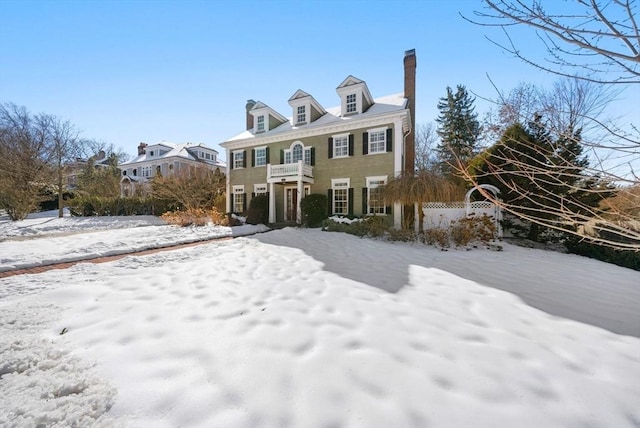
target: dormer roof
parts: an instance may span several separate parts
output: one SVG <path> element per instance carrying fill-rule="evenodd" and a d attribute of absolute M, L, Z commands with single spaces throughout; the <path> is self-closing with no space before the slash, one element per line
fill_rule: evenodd
<path fill-rule="evenodd" d="M 309 104 L 313 109 L 315 109 L 319 116 L 326 114 L 326 111 L 311 95 L 300 89 L 298 89 L 288 100 L 289 105 L 293 107 Z"/>
<path fill-rule="evenodd" d="M 277 120 L 282 123 L 286 122 L 287 118 L 283 116 L 279 113 L 261 101 L 257 101 L 255 105 L 251 108 L 250 113 L 254 115 L 258 115 L 263 112 L 259 110 L 265 110 L 272 116 Z"/>
<path fill-rule="evenodd" d="M 374 101 L 372 96 L 367 87 L 366 82 L 351 75 L 348 75 L 343 81 L 336 89 L 337 93 L 342 96 L 344 94 L 353 90 L 361 90 L 365 100 L 366 104 L 371 105 Z"/>

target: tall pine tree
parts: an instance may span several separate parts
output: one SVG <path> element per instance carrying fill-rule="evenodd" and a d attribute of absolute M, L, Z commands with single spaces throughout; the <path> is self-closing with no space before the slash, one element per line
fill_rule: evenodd
<path fill-rule="evenodd" d="M 477 154 L 477 143 L 481 129 L 474 106 L 475 98 L 471 97 L 463 85 L 458 85 L 455 95 L 450 87 L 447 87 L 447 93 L 446 97 L 441 98 L 437 106 L 440 112 L 439 117 L 435 120 L 438 124 L 437 132 L 441 140 L 437 148 L 440 160 L 440 169 L 443 174 L 450 177 L 455 175 L 455 171 L 460 161 L 464 166 L 471 158 Z"/>

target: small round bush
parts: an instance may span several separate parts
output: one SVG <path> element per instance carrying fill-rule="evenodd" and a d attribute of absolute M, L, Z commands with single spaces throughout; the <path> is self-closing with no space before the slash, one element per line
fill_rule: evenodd
<path fill-rule="evenodd" d="M 322 221 L 327 218 L 327 196 L 324 194 L 311 194 L 304 197 L 301 201 L 301 207 L 304 225 L 307 227 L 318 227 L 322 225 Z"/>

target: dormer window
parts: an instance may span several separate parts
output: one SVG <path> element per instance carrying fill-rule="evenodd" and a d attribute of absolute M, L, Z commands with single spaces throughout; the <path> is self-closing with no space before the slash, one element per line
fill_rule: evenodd
<path fill-rule="evenodd" d="M 264 115 L 261 115 L 257 117 L 257 132 L 264 132 L 265 128 L 265 119 Z"/>
<path fill-rule="evenodd" d="M 154 151 L 150 151 L 150 157 L 153 157 L 154 155 Z"/>
<path fill-rule="evenodd" d="M 353 113 L 357 112 L 357 107 L 356 94 L 348 94 L 346 98 L 346 113 Z"/>
<path fill-rule="evenodd" d="M 365 113 L 373 104 L 373 100 L 365 82 L 350 75 L 340 84 L 336 90 L 341 99 L 341 112 L 343 116 L 346 116 Z"/>
<path fill-rule="evenodd" d="M 298 106 L 297 109 L 297 124 L 305 124 L 306 122 L 306 106 Z"/>

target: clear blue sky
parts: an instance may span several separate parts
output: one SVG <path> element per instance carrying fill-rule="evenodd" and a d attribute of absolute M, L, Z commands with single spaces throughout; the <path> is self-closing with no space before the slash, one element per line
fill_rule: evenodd
<path fill-rule="evenodd" d="M 298 88 L 310 93 L 326 108 L 340 104 L 335 89 L 349 73 L 365 81 L 374 97 L 403 92 L 403 51 L 416 48 L 418 62 L 416 115 L 418 124 L 432 121 L 438 116 L 437 102 L 446 92 L 446 87 L 462 84 L 475 94 L 490 98 L 496 95 L 487 74 L 507 93 L 521 81 L 548 86 L 558 77 L 535 70 L 506 54 L 484 37 L 498 35 L 497 29 L 480 27 L 464 21 L 458 13 L 468 16 L 483 6 L 479 0 L 367 1 L 143 1 L 66 1 L 0 0 L 0 101 L 24 105 L 33 113 L 44 112 L 69 120 L 83 131 L 83 136 L 111 143 L 134 156 L 138 142 L 203 142 L 224 153 L 217 144 L 245 130 L 245 101 L 250 98 L 264 102 L 286 116 L 292 115 L 287 100 Z M 625 90 L 614 107 L 617 116 L 626 115 L 625 122 L 640 123 L 640 91 L 635 88 Z M 529 37 L 532 44 L 539 43 L 532 32 L 521 32 L 518 37 Z M 477 99 L 477 111 L 482 115 L 489 105 Z"/>

